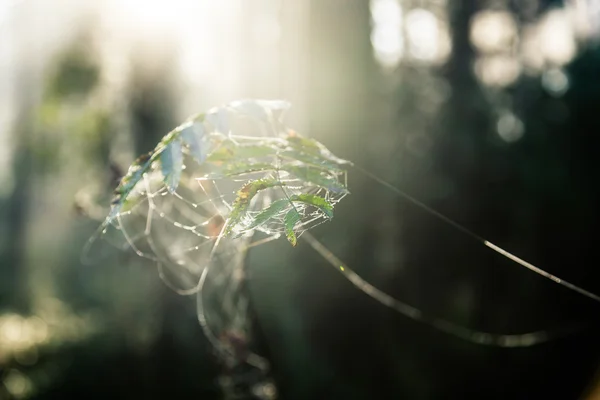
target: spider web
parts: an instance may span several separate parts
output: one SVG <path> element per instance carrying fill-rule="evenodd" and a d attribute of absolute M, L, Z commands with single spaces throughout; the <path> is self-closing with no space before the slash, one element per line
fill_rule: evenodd
<path fill-rule="evenodd" d="M 382 304 L 409 318 L 474 343 L 504 347 L 525 347 L 541 343 L 571 332 L 550 333 L 546 331 L 509 335 L 480 332 L 443 319 L 425 315 L 419 310 L 390 296 L 364 280 L 306 231 L 331 219 L 334 206 L 348 194 L 346 166 L 352 164 L 333 155 L 320 143 L 297 134 L 282 123 L 282 117 L 289 104 L 279 101 L 243 100 L 210 110 L 191 119 L 166 136 L 153 152 L 137 160 L 119 186 L 110 214 L 84 250 L 87 259 L 100 260 L 106 243 L 134 253 L 156 264 L 161 279 L 178 293 L 185 295 L 197 294 L 198 319 L 206 336 L 228 368 L 234 370 L 242 365 L 254 367 L 254 372 L 235 375 L 236 379 L 250 383 L 262 380 L 264 384 L 252 388 L 258 398 L 274 398 L 274 385 L 264 382 L 268 369 L 268 361 L 251 350 L 252 328 L 246 284 L 245 258 L 249 248 L 285 236 L 293 246 L 300 236 L 331 265 L 360 290 Z M 558 279 L 537 268 L 476 235 L 356 165 L 358 170 L 479 241 L 494 251 L 554 281 Z M 230 380 L 223 386 L 232 387 L 239 383 Z M 572 285 L 559 279 L 564 286 Z"/>
<path fill-rule="evenodd" d="M 265 359 L 249 350 L 252 340 L 252 325 L 249 320 L 249 300 L 243 287 L 245 279 L 244 263 L 247 250 L 251 245 L 252 235 L 247 234 L 235 239 L 220 237 L 227 215 L 232 207 L 224 195 L 219 192 L 218 185 L 213 181 L 182 180 L 176 192 L 170 192 L 156 172 L 144 176 L 139 193 L 139 198 L 102 228 L 97 237 L 93 239 L 87 249 L 87 258 L 97 260 L 110 251 L 106 244 L 130 251 L 156 265 L 160 278 L 172 289 L 181 295 L 197 295 L 197 314 L 204 334 L 228 370 L 240 369 L 242 364 L 247 364 L 255 372 L 251 377 L 233 376 L 254 383 L 263 380 L 256 377 L 268 374 L 268 364 Z M 227 382 L 223 389 L 230 392 L 238 382 Z M 268 235 L 267 239 L 276 238 Z"/>
<path fill-rule="evenodd" d="M 280 122 L 281 114 L 287 103 L 247 102 L 242 101 L 211 110 L 198 121 L 188 122 L 175 130 L 182 139 L 174 138 L 136 161 L 117 189 L 111 212 L 84 250 L 84 261 L 98 262 L 111 252 L 111 247 L 132 252 L 156 265 L 160 278 L 171 288 L 181 295 L 196 294 L 198 318 L 205 335 L 229 370 L 234 371 L 250 366 L 253 370 L 229 375 L 223 385 L 228 390 L 247 381 L 255 396 L 266 399 L 274 397 L 274 385 L 266 380 L 269 365 L 264 358 L 252 351 L 252 328 L 246 284 L 245 258 L 249 248 L 285 236 L 293 245 L 304 232 L 332 218 L 334 205 L 347 195 L 345 171 L 339 166 L 346 162 L 336 158 L 317 142 L 311 141 L 284 127 Z M 186 146 L 168 147 L 180 139 Z"/>

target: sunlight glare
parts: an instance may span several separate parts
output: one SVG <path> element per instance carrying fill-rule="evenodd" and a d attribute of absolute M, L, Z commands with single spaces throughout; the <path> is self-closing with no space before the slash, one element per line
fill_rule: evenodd
<path fill-rule="evenodd" d="M 431 12 L 424 9 L 413 9 L 406 15 L 407 33 L 408 39 L 410 46 L 410 53 L 413 58 L 424 61 L 433 61 L 438 57 L 439 41 L 439 32 L 438 21 L 435 15 Z"/>
<path fill-rule="evenodd" d="M 2 1 L 4 2 L 0 2 L 0 26 L 2 25 L 4 21 L 8 19 L 9 14 L 10 10 L 10 2 L 6 1 Z"/>
<path fill-rule="evenodd" d="M 379 26 L 375 28 L 371 36 L 371 40 L 377 56 L 382 64 L 391 65 L 389 66 L 396 64 L 400 59 L 403 53 L 403 45 L 400 32 L 393 26 L 385 25 L 383 26 Z"/>
<path fill-rule="evenodd" d="M 517 27 L 515 19 L 509 12 L 503 11 L 483 11 L 476 14 L 471 25 L 470 40 L 479 51 L 486 52 L 496 52 L 509 50 L 516 39 L 517 33 Z"/>
<path fill-rule="evenodd" d="M 400 61 L 404 52 L 404 46 L 402 34 L 402 10 L 400 4 L 395 0 L 372 0 L 370 4 L 372 23 L 371 41 L 376 59 L 383 67 L 394 68 Z"/>
<path fill-rule="evenodd" d="M 401 26 L 402 22 L 402 12 L 401 7 L 397 0 L 375 0 L 370 2 L 370 7 L 371 17 L 376 24 L 388 24 L 397 26 Z"/>
<path fill-rule="evenodd" d="M 539 35 L 540 35 L 540 45 L 542 53 L 548 62 L 558 66 L 563 65 L 572 60 L 576 52 L 576 45 L 573 28 L 570 23 L 568 13 L 564 10 L 557 9 L 547 13 L 541 23 Z"/>
<path fill-rule="evenodd" d="M 148 1 L 142 0 L 117 0 L 115 5 L 121 9 L 122 11 L 133 24 L 139 24 L 145 27 L 151 27 L 154 29 L 163 31 L 166 29 L 171 28 L 176 21 L 184 18 L 190 10 L 189 9 L 193 2 L 182 0 L 171 0 L 167 1 L 161 0 Z"/>
<path fill-rule="evenodd" d="M 573 19 L 573 24 L 574 32 L 578 39 L 583 41 L 596 39 L 600 38 L 600 3 L 596 0 L 568 0 L 565 5 L 565 6 L 570 12 Z"/>
<path fill-rule="evenodd" d="M 98 4 L 98 11 L 103 17 L 105 35 L 103 39 L 108 45 L 107 54 L 123 53 L 127 54 L 137 48 L 144 49 L 147 57 L 163 57 L 166 49 L 173 50 L 169 54 L 173 59 L 172 64 L 180 69 L 184 81 L 193 85 L 205 84 L 210 77 L 227 75 L 230 71 L 226 68 L 238 69 L 239 50 L 236 45 L 240 39 L 239 23 L 230 23 L 239 20 L 240 3 L 236 0 L 224 0 L 217 2 L 206 0 L 173 0 L 167 1 L 117 0 Z M 231 78 L 223 81 L 220 86 L 235 85 L 235 79 Z M 274 26 L 266 27 L 277 37 Z M 114 75 L 125 68 L 116 66 Z M 115 63 L 124 63 L 114 59 Z"/>
<path fill-rule="evenodd" d="M 480 81 L 489 86 L 504 87 L 509 85 L 515 82 L 521 73 L 521 68 L 520 64 L 516 58 L 510 56 L 500 55 L 496 55 L 492 56 L 483 56 L 478 59 L 475 64 L 475 72 Z"/>
<path fill-rule="evenodd" d="M 568 10 L 562 9 L 554 9 L 549 11 L 535 24 L 525 25 L 522 30 L 522 35 L 521 48 L 523 63 L 533 74 L 537 75 L 543 70 L 550 67 L 560 67 L 570 62 L 575 56 L 577 52 L 576 29 L 574 25 L 577 19 L 573 19 Z"/>

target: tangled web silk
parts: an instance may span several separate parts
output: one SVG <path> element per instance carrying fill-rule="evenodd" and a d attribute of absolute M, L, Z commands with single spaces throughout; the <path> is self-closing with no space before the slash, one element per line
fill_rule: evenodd
<path fill-rule="evenodd" d="M 365 281 L 312 236 L 308 230 L 333 218 L 335 205 L 348 195 L 347 171 L 353 164 L 334 155 L 318 141 L 303 136 L 284 125 L 283 116 L 289 105 L 286 101 L 240 100 L 196 115 L 166 135 L 153 151 L 138 158 L 132 165 L 116 189 L 110 212 L 97 233 L 89 242 L 85 252 L 88 258 L 95 258 L 99 242 L 108 242 L 154 262 L 162 279 L 180 294 L 197 294 L 199 320 L 207 337 L 231 369 L 240 364 L 251 365 L 261 372 L 268 368 L 266 360 L 250 350 L 251 325 L 248 319 L 248 297 L 244 288 L 245 276 L 244 261 L 248 248 L 284 236 L 293 247 L 301 237 L 355 286 L 380 303 L 410 318 L 477 344 L 511 347 L 529 346 L 547 341 L 556 336 L 544 331 L 515 335 L 503 335 L 476 331 L 443 319 L 424 315 L 420 310 L 393 298 Z M 493 250 L 522 265 L 521 260 L 501 249 L 458 226 Z M 420 206 L 437 215 L 437 213 L 416 202 Z M 395 188 L 391 188 L 403 196 L 408 196 Z M 373 176 L 385 186 L 390 185 Z M 256 233 L 263 237 L 255 240 Z"/>
<path fill-rule="evenodd" d="M 125 250 L 129 249 L 156 264 L 161 278 L 179 294 L 197 294 L 199 320 L 207 337 L 229 367 L 234 368 L 239 364 L 250 364 L 261 372 L 267 369 L 266 360 L 249 350 L 252 326 L 248 319 L 248 297 L 244 288 L 245 280 L 244 261 L 248 247 L 284 236 L 293 247 L 305 231 L 332 218 L 335 205 L 348 194 L 345 167 L 350 163 L 335 156 L 319 142 L 302 136 L 282 124 L 282 117 L 289 104 L 282 101 L 240 100 L 193 117 L 166 135 L 153 151 L 138 158 L 131 166 L 116 189 L 109 214 L 85 249 L 85 258 L 97 259 L 107 242 Z M 256 232 L 263 237 L 253 241 Z"/>

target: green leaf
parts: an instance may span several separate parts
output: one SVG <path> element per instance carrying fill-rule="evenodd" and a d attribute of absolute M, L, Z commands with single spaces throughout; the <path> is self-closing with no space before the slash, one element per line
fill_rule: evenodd
<path fill-rule="evenodd" d="M 180 138 L 181 130 L 182 129 L 176 128 L 164 136 L 161 140 L 157 145 L 151 154 L 153 160 L 157 158 L 164 149 L 170 144 L 176 140 Z"/>
<path fill-rule="evenodd" d="M 309 154 L 299 151 L 295 149 L 288 149 L 278 153 L 279 156 L 285 158 L 301 162 L 321 169 L 333 171 L 338 172 L 344 172 L 339 166 L 339 164 L 322 157 L 318 154 Z"/>
<path fill-rule="evenodd" d="M 109 213 L 103 224 L 103 225 L 107 225 L 111 222 L 118 216 L 120 212 L 122 207 L 122 202 L 121 204 L 120 200 L 116 200 L 111 206 L 110 212 Z"/>
<path fill-rule="evenodd" d="M 226 177 L 231 177 L 250 173 L 271 171 L 275 169 L 271 164 L 263 163 L 227 163 L 221 165 L 211 166 L 210 172 L 204 175 L 204 178 L 215 179 Z"/>
<path fill-rule="evenodd" d="M 171 193 L 175 192 L 179 184 L 180 179 L 183 166 L 183 162 L 182 145 L 181 140 L 178 139 L 170 142 L 163 150 L 160 156 L 162 172 L 164 177 L 164 181 L 168 189 Z"/>
<path fill-rule="evenodd" d="M 262 190 L 276 186 L 282 186 L 282 183 L 273 179 L 257 179 L 259 180 L 250 181 L 243 186 L 237 193 L 237 197 L 233 203 L 233 208 L 229 216 L 224 232 L 225 235 L 229 235 L 235 226 L 239 224 L 246 213 L 251 201 L 258 192 Z"/>
<path fill-rule="evenodd" d="M 226 135 L 230 132 L 230 116 L 231 112 L 223 107 L 219 107 L 210 110 L 205 114 L 204 120 L 213 128 L 208 132 L 217 132 Z"/>
<path fill-rule="evenodd" d="M 120 212 L 124 203 L 131 192 L 138 183 L 143 177 L 144 173 L 150 170 L 153 160 L 152 153 L 148 153 L 138 157 L 130 167 L 126 175 L 121 180 L 114 192 L 115 196 L 111 203 L 111 210 L 105 222 L 106 223 L 110 223 Z"/>
<path fill-rule="evenodd" d="M 293 245 L 291 246 L 296 246 L 297 242 L 297 238 L 295 233 L 293 229 L 296 224 L 300 221 L 301 217 L 295 208 L 291 208 L 288 212 L 284 218 L 284 222 L 287 240 Z"/>
<path fill-rule="evenodd" d="M 347 193 L 348 191 L 344 185 L 338 181 L 336 177 L 326 172 L 319 169 L 306 166 L 298 166 L 285 165 L 281 169 L 295 176 L 303 182 L 309 182 L 315 185 L 320 186 L 336 193 Z"/>
<path fill-rule="evenodd" d="M 246 229 L 253 229 L 265 223 L 269 220 L 277 217 L 280 213 L 286 209 L 291 206 L 289 200 L 285 199 L 281 199 L 272 202 L 267 208 L 263 209 L 260 213 L 255 216 L 253 221 Z"/>
<path fill-rule="evenodd" d="M 267 156 L 276 154 L 277 149 L 271 146 L 259 144 L 247 145 L 239 145 L 230 141 L 225 141 L 214 151 L 209 154 L 206 160 L 209 162 L 217 164 L 223 162 L 230 162 L 234 160 L 244 160 L 261 158 Z"/>
<path fill-rule="evenodd" d="M 204 129 L 201 123 L 196 122 L 184 127 L 181 131 L 181 137 L 189 149 L 191 154 L 198 163 L 201 164 L 204 162 L 207 156 L 207 144 L 205 140 L 205 134 Z"/>
<path fill-rule="evenodd" d="M 253 229 L 269 221 L 269 220 L 277 218 L 281 212 L 286 210 L 293 205 L 291 205 L 290 200 L 293 202 L 300 202 L 311 205 L 318 208 L 320 210 L 329 218 L 333 218 L 333 205 L 328 201 L 322 197 L 310 194 L 292 195 L 290 199 L 280 199 L 272 202 L 267 208 L 263 209 L 260 213 L 255 216 L 253 222 L 245 229 Z"/>
<path fill-rule="evenodd" d="M 294 148 L 305 153 L 325 159 L 340 165 L 345 164 L 351 164 L 351 162 L 340 158 L 335 155 L 321 143 L 311 138 L 304 137 L 293 131 L 288 134 L 287 139 L 288 143 Z"/>
<path fill-rule="evenodd" d="M 120 196 L 116 196 L 111 203 L 112 204 L 111 209 L 104 223 L 106 225 L 116 218 L 120 214 L 127 211 L 131 210 L 134 205 L 136 204 L 134 199 L 129 196 L 126 198 L 121 198 Z"/>
<path fill-rule="evenodd" d="M 250 116 L 259 120 L 265 120 L 268 116 L 266 111 L 263 106 L 256 101 L 252 100 L 238 100 L 230 103 L 230 107 L 232 107 L 236 112 Z"/>
<path fill-rule="evenodd" d="M 312 206 L 316 207 L 320 210 L 329 218 L 333 218 L 333 205 L 329 201 L 322 197 L 316 195 L 308 194 L 298 194 L 300 195 L 295 195 L 291 197 L 291 201 L 297 201 L 312 205 Z"/>
<path fill-rule="evenodd" d="M 163 158 L 163 153 L 170 144 L 179 140 L 180 129 L 176 129 L 166 134 L 157 145 L 153 151 L 143 154 L 136 159 L 129 168 L 126 175 L 123 177 L 114 192 L 115 196 L 111 203 L 111 210 L 105 222 L 110 223 L 120 212 L 124 203 L 131 192 L 144 176 L 151 168 L 153 164 L 159 157 Z M 180 177 L 181 168 L 179 168 L 178 173 Z M 181 148 L 181 142 L 178 147 Z M 177 178 L 177 183 L 179 182 L 179 178 Z M 180 149 L 180 156 L 182 157 Z M 164 166 L 163 171 L 164 174 Z"/>
<path fill-rule="evenodd" d="M 261 144 L 257 144 L 255 145 L 240 145 L 235 148 L 234 153 L 236 158 L 244 159 L 251 158 L 260 158 L 277 154 L 277 149 L 272 146 Z"/>
<path fill-rule="evenodd" d="M 234 151 L 231 145 L 226 144 L 229 142 L 224 142 L 207 156 L 206 161 L 212 163 L 219 165 L 224 162 L 230 162 L 234 157 Z"/>

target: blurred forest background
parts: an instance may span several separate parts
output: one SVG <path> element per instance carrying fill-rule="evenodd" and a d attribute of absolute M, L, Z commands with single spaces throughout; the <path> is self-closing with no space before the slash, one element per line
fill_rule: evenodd
<path fill-rule="evenodd" d="M 109 263 L 84 267 L 80 261 L 81 250 L 109 208 L 105 199 L 129 164 L 187 116 L 238 98 L 286 99 L 293 103 L 286 124 L 326 144 L 337 156 L 350 159 L 498 245 L 543 268 L 600 294 L 597 246 L 600 201 L 598 153 L 600 142 L 600 3 L 594 0 L 244 0 L 96 1 L 60 0 L 0 0 L 0 399 L 133 398 L 222 399 L 218 378 L 222 373 L 197 322 L 194 299 L 176 295 L 161 282 L 153 266 L 125 252 Z M 349 177 L 351 195 L 337 206 L 335 220 L 314 230 L 314 235 L 372 284 L 431 315 L 443 317 L 473 329 L 500 333 L 569 332 L 542 345 L 511 349 L 487 347 L 466 342 L 399 315 L 357 291 L 304 243 L 293 249 L 283 239 L 254 248 L 248 258 L 249 288 L 260 334 L 256 339 L 269 359 L 280 399 L 472 398 L 501 399 L 593 399 L 600 356 L 599 304 L 527 271 L 409 203 L 366 176 L 353 172 Z"/>

